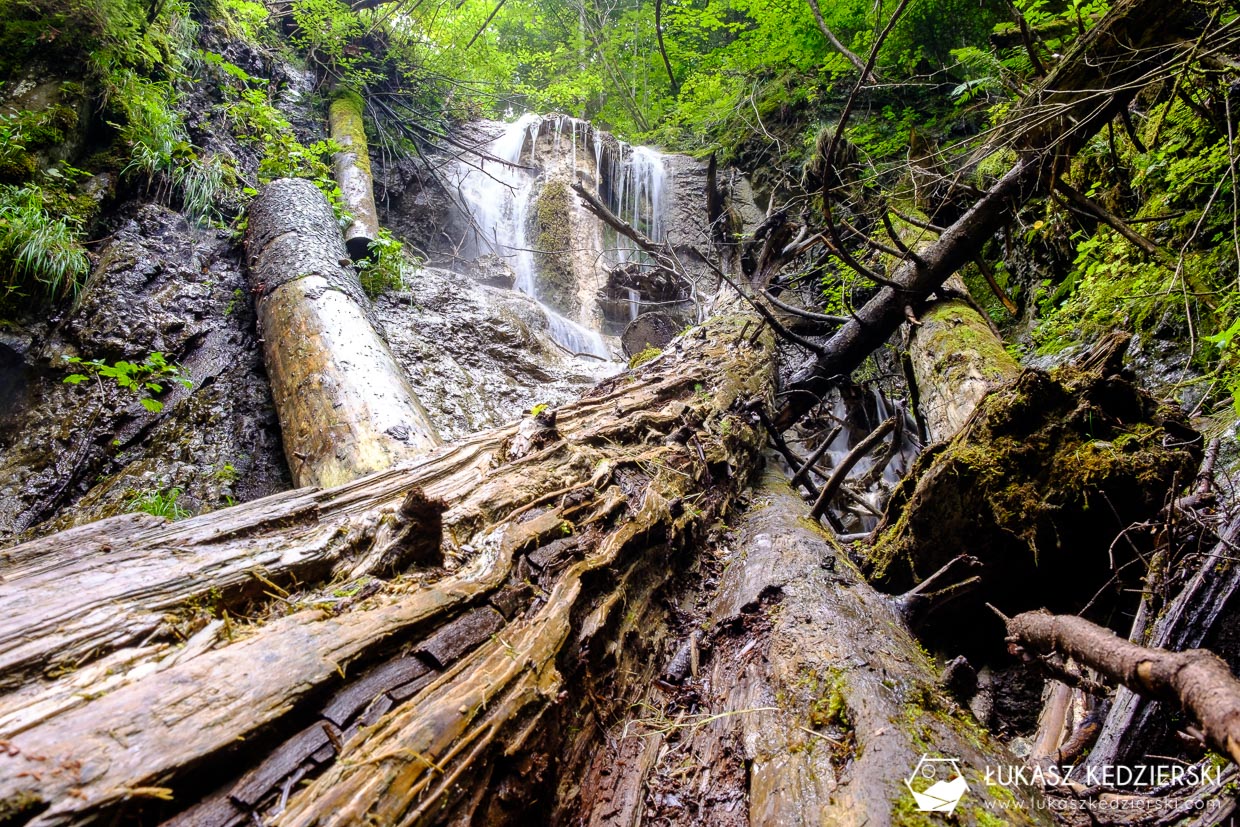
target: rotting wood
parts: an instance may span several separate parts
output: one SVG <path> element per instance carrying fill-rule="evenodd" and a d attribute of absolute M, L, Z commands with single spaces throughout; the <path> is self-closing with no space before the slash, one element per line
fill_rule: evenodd
<path fill-rule="evenodd" d="M 631 682 L 639 694 L 585 742 L 606 746 L 568 758 L 565 774 L 581 782 L 564 788 L 559 821 L 610 825 L 654 822 L 672 825 L 851 825 L 896 823 L 915 806 L 905 783 L 929 743 L 937 753 L 957 757 L 972 787 L 955 816 L 962 823 L 1049 824 L 1035 791 L 1017 788 L 1002 796 L 976 781 L 985 767 L 1017 762 L 938 687 L 937 668 L 918 646 L 886 598 L 867 585 L 841 549 L 802 517 L 802 500 L 772 471 L 753 492 L 752 509 L 739 518 L 717 586 L 702 596 L 702 616 L 693 618 L 707 648 L 698 676 L 677 687 L 659 687 L 639 676 Z M 658 664 L 624 661 L 616 666 L 658 674 Z"/>
<path fill-rule="evenodd" d="M 510 463 L 501 450 L 517 428 L 499 429 L 413 463 L 328 491 L 297 494 L 319 499 L 319 518 L 313 525 L 290 520 L 286 532 L 322 538 L 342 528 L 322 515 L 336 510 L 361 520 L 397 510 L 412 486 L 453 505 L 442 515 L 447 571 L 389 583 L 351 610 L 333 616 L 318 608 L 294 612 L 173 664 L 138 658 L 96 697 L 65 700 L 65 679 L 22 691 L 9 711 L 27 716 L 1 735 L 15 748 L 0 759 L 0 803 L 46 807 L 30 824 L 71 823 L 95 814 L 147 812 L 160 805 L 133 803 L 130 790 L 168 787 L 180 808 L 202 795 L 189 768 L 237 764 L 238 738 L 287 726 L 290 739 L 306 728 L 307 702 L 344 684 L 354 665 L 378 662 L 404 648 L 433 669 L 431 681 L 399 701 L 389 689 L 364 705 L 352 698 L 353 719 L 339 731 L 348 764 L 335 764 L 303 787 L 291 787 L 281 823 L 296 824 L 312 818 L 341 824 L 368 814 L 385 823 L 438 811 L 469 789 L 461 774 L 479 772 L 503 750 L 514 750 L 560 692 L 555 664 L 584 607 L 599 599 L 582 580 L 619 562 L 632 568 L 655 548 L 690 543 L 702 526 L 720 517 L 756 462 L 762 438 L 749 404 L 771 404 L 770 337 L 738 340 L 737 332 L 752 316 L 723 315 L 672 343 L 660 357 L 595 389 L 587 398 L 557 410 L 557 440 Z M 328 748 L 303 755 L 319 736 L 306 733 L 296 752 L 262 774 L 265 783 L 300 760 L 296 774 Z M 540 572 L 526 554 L 560 539 L 577 539 L 571 552 L 546 558 Z M 30 774 L 36 755 L 57 766 L 99 767 L 96 773 Z M 393 704 L 375 727 L 361 729 L 360 720 L 383 693 Z M 283 794 L 284 778 L 264 798 L 267 815 Z M 532 580 L 537 587 L 515 602 L 502 596 Z M 236 801 L 212 800 L 210 811 L 236 814 Z M 262 520 L 261 501 L 244 506 L 253 521 Z M 506 605 L 508 614 L 484 608 L 491 595 Z M 260 793 L 249 783 L 237 794 L 251 800 Z M 457 617 L 465 627 L 434 637 Z M 158 557 L 162 546 L 154 540 L 144 550 Z M 249 767 L 262 764 L 262 753 L 240 763 Z M 687 426 L 688 440 L 669 438 Z"/>
<path fill-rule="evenodd" d="M 379 325 L 350 265 L 330 204 L 310 181 L 283 178 L 267 185 L 251 203 L 245 243 L 251 282 L 260 294 L 257 304 L 259 330 L 290 471 L 297 486 L 331 487 L 423 454 L 442 443 L 379 332 Z"/>

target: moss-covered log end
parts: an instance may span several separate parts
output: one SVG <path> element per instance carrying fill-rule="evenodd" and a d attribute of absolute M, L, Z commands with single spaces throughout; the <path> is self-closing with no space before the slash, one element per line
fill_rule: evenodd
<path fill-rule="evenodd" d="M 379 225 L 373 194 L 373 178 L 364 123 L 364 101 L 355 91 L 340 91 L 332 102 L 329 109 L 330 136 L 342 148 L 334 157 L 334 170 L 344 206 L 353 219 L 344 232 L 346 246 L 351 257 L 356 261 L 368 255 L 370 246 L 378 237 Z"/>
<path fill-rule="evenodd" d="M 1111 576 L 1114 566 L 1123 565 L 1135 552 L 1130 543 L 1112 543 L 1121 530 L 1159 510 L 1178 487 L 1191 480 L 1201 456 L 1200 441 L 1182 416 L 1165 408 L 1125 379 L 1063 368 L 1051 374 L 1032 369 L 987 396 L 965 428 L 947 444 L 922 456 L 910 477 L 895 491 L 877 542 L 868 554 L 872 577 L 884 587 L 899 591 L 910 587 L 959 554 L 971 554 L 983 563 L 984 599 L 1011 614 L 1043 603 L 1063 611 L 1079 611 Z M 964 623 L 972 611 L 953 612 Z"/>

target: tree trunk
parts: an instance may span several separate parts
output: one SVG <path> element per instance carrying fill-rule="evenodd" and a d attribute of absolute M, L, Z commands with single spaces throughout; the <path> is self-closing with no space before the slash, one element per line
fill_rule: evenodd
<path fill-rule="evenodd" d="M 335 176 L 340 189 L 344 208 L 353 218 L 344 231 L 345 244 L 351 257 L 358 260 L 368 255 L 370 244 L 378 238 L 379 224 L 373 193 L 373 180 L 363 119 L 364 101 L 356 92 L 347 91 L 339 94 L 331 104 L 329 111 L 330 137 L 343 148 L 333 156 Z"/>
<path fill-rule="evenodd" d="M 1025 201 L 1045 190 L 1059 159 L 1071 156 L 1149 83 L 1172 65 L 1182 48 L 1180 42 L 1192 17 L 1194 3 L 1170 3 L 1165 0 L 1120 0 L 1094 28 L 1078 39 L 1059 65 L 1006 119 L 1007 128 L 991 149 L 1015 145 L 1021 160 L 939 237 L 936 242 L 905 258 L 889 278 L 896 286 L 885 286 L 865 305 L 854 313 L 826 344 L 823 355 L 793 378 L 776 422 L 785 429 L 811 408 L 839 375 L 846 375 L 857 362 L 856 353 L 868 354 L 883 344 L 906 319 L 906 308 L 922 300 L 979 253 L 982 245 L 1015 216 Z"/>
<path fill-rule="evenodd" d="M 231 559 L 226 571 L 154 575 L 170 585 L 148 589 L 80 579 L 83 611 L 106 604 L 109 593 L 130 593 L 131 616 L 194 615 L 203 589 L 219 600 L 220 619 L 178 647 L 171 627 L 137 640 L 116 640 L 111 655 L 75 649 L 77 671 L 25 685 L 0 699 L 0 813 L 29 824 L 73 823 L 96 814 L 144 820 L 173 814 L 220 786 L 184 823 L 225 824 L 280 809 L 283 790 L 290 790 L 282 823 L 434 821 L 444 808 L 478 791 L 492 762 L 519 750 L 562 689 L 557 664 L 572 645 L 606 627 L 623 608 L 624 572 L 658 570 L 662 556 L 698 541 L 704 528 L 721 519 L 756 465 L 762 439 L 748 406 L 771 403 L 773 346 L 746 315 L 724 315 L 687 334 L 653 361 L 596 388 L 586 399 L 557 410 L 553 423 L 522 443 L 515 426 L 484 434 L 414 463 L 324 492 L 299 491 L 170 525 L 126 517 L 97 525 L 113 542 L 90 547 L 101 561 L 116 547 L 142 559 Z M 369 560 L 426 559 L 427 537 L 441 525 L 443 564 L 389 580 L 339 581 L 313 590 L 273 571 L 264 606 L 236 603 L 244 555 L 278 547 L 293 562 L 315 556 L 320 572 Z M 31 560 L 81 536 L 60 535 L 10 551 L 15 560 Z M 113 617 L 104 609 L 74 622 L 104 638 Z M 434 501 L 452 502 L 438 521 Z M 290 791 L 306 775 L 315 779 L 304 790 Z M 14 582 L 9 599 L 21 600 L 22 584 Z M 237 779 L 234 766 L 255 769 Z"/>
<path fill-rule="evenodd" d="M 442 442 L 390 352 L 345 252 L 330 204 L 311 182 L 284 178 L 265 187 L 251 205 L 245 242 L 254 290 L 261 293 L 257 303 L 258 323 L 290 471 L 297 486 L 333 487 L 427 452 Z"/>
<path fill-rule="evenodd" d="M 908 351 L 917 391 L 918 406 L 932 442 L 949 439 L 961 429 L 980 401 L 990 390 L 1016 377 L 1021 372 L 1018 364 L 992 330 L 989 322 L 964 297 L 934 301 L 920 313 L 917 324 L 911 327 Z M 953 277 L 955 290 L 967 294 L 963 283 Z"/>
<path fill-rule="evenodd" d="M 577 782 L 563 787 L 559 822 L 599 825 L 850 825 L 903 823 L 915 810 L 906 782 L 924 753 L 954 757 L 971 787 L 955 813 L 960 824 L 1048 824 L 1046 812 L 1035 807 L 1036 792 L 1015 788 L 1009 796 L 982 782 L 984 768 L 1018 763 L 939 687 L 936 667 L 914 640 L 890 602 L 866 583 L 840 547 L 803 518 L 804 504 L 782 479 L 770 472 L 753 494 L 752 506 L 720 550 L 721 558 L 691 575 L 709 586 L 677 601 L 677 606 L 697 606 L 683 624 L 685 641 L 673 657 L 649 657 L 650 620 L 637 619 L 641 639 L 628 638 L 612 673 L 628 673 L 631 695 L 612 707 L 618 714 L 600 724 L 587 708 L 561 719 L 580 723 L 563 775 Z M 915 777 L 919 792 L 930 782 Z"/>

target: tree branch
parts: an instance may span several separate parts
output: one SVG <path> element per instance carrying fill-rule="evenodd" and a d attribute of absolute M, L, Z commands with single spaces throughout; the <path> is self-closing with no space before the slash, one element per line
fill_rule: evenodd
<path fill-rule="evenodd" d="M 1061 653 L 1142 695 L 1153 699 L 1179 703 L 1203 726 L 1208 743 L 1221 754 L 1240 764 L 1240 684 L 1222 659 L 1209 651 L 1199 649 L 1177 652 L 1149 648 L 1128 642 L 1107 629 L 1075 616 L 1058 616 L 1045 612 L 1027 612 L 1010 619 L 1007 624 L 1010 639 L 1020 647 L 1039 654 Z"/>

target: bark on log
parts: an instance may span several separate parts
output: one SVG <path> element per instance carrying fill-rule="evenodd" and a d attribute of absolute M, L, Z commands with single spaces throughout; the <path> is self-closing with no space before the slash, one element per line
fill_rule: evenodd
<path fill-rule="evenodd" d="M 1149 648 L 1128 642 L 1106 629 L 1076 616 L 1054 616 L 1047 612 L 1028 612 L 1012 618 L 1006 623 L 1012 640 L 1021 647 L 1038 654 L 1063 654 L 1136 692 L 1153 699 L 1181 704 L 1201 725 L 1207 740 L 1213 748 L 1236 763 L 1240 763 L 1240 684 L 1223 660 L 1209 651 L 1197 649 L 1177 652 Z"/>
<path fill-rule="evenodd" d="M 898 286 L 885 286 L 827 342 L 824 355 L 794 377 L 775 423 L 784 430 L 814 406 L 838 375 L 847 375 L 858 361 L 857 353 L 868 354 L 883 344 L 905 320 L 904 307 L 922 300 L 979 253 L 981 246 L 1014 217 L 1018 209 L 1031 197 L 1045 191 L 1058 158 L 1071 156 L 1133 99 L 1142 88 L 1173 64 L 1181 49 L 1179 42 L 1192 18 L 1195 3 L 1173 3 L 1166 0 L 1120 0 L 1094 28 L 1078 39 L 1058 67 L 1012 112 L 1007 130 L 992 147 L 1015 146 L 1022 155 L 1018 163 L 942 234 L 938 240 L 906 259 L 889 278 Z"/>
<path fill-rule="evenodd" d="M 702 629 L 699 671 L 681 687 L 653 686 L 664 661 L 629 657 L 615 671 L 633 670 L 637 694 L 627 701 L 628 711 L 608 721 L 602 733 L 588 725 L 571 754 L 565 775 L 577 780 L 560 804 L 559 823 L 707 825 L 872 825 L 905 823 L 915 804 L 905 783 L 926 751 L 957 758 L 970 787 L 954 815 L 961 824 L 1047 824 L 1047 811 L 1036 807 L 1037 792 L 1018 788 L 1001 795 L 981 780 L 985 768 L 1018 762 L 938 687 L 937 668 L 910 635 L 889 601 L 866 583 L 839 547 L 802 517 L 804 504 L 785 482 L 771 472 L 754 492 L 752 507 L 723 546 L 718 585 L 706 594 L 691 595 L 680 603 L 703 607 L 691 622 Z M 930 782 L 916 779 L 918 791 Z"/>
<path fill-rule="evenodd" d="M 964 299 L 953 298 L 934 302 L 920 313 L 918 325 L 912 326 L 908 351 L 918 392 L 918 404 L 931 441 L 948 440 L 961 429 L 983 397 L 994 388 L 1015 378 L 1021 369 L 993 332 L 987 320 Z"/>
<path fill-rule="evenodd" d="M 558 410 L 553 434 L 544 446 L 507 461 L 516 427 L 490 432 L 412 464 L 323 492 L 296 492 L 270 522 L 261 500 L 238 508 L 231 533 L 208 534 L 219 513 L 181 524 L 198 542 L 247 549 L 264 525 L 306 545 L 354 542 L 346 555 L 365 559 L 400 533 L 392 518 L 412 487 L 453 504 L 442 517 L 446 567 L 380 583 L 379 592 L 340 614 L 295 605 L 289 614 L 181 650 L 129 647 L 82 668 L 96 677 L 113 672 L 104 684 L 74 684 L 74 674 L 24 689 L 0 701 L 6 727 L 0 731 L 0 811 L 22 824 L 64 824 L 102 815 L 124 819 L 168 815 L 191 804 L 238 765 L 257 769 L 226 784 L 184 823 L 228 824 L 277 809 L 283 788 L 290 793 L 280 824 L 430 821 L 485 786 L 490 764 L 528 740 L 561 689 L 557 663 L 580 637 L 605 628 L 624 609 L 622 572 L 666 573 L 657 559 L 696 540 L 702 529 L 720 518 L 756 463 L 763 436 L 748 405 L 771 403 L 771 338 L 744 336 L 755 324 L 749 315 L 720 316 L 674 343 L 654 360 L 597 388 L 586 399 Z M 132 538 L 136 553 L 156 557 L 192 551 L 190 542 L 171 544 L 168 533 L 142 524 Z M 298 793 L 292 787 L 305 773 L 322 773 Z M 261 761 L 274 744 L 287 743 L 270 762 Z M 350 759 L 322 771 L 341 750 Z M 32 550 L 18 546 L 17 559 L 28 559 Z M 172 796 L 172 806 L 148 800 Z"/>
<path fill-rule="evenodd" d="M 334 99 L 329 108 L 330 137 L 344 149 L 333 156 L 334 171 L 345 208 L 353 218 L 344 231 L 345 244 L 351 257 L 356 261 L 368 256 L 370 244 L 378 238 L 379 224 L 373 192 L 373 178 L 364 125 L 364 101 L 356 92 L 343 92 Z"/>
<path fill-rule="evenodd" d="M 296 486 L 333 487 L 424 453 L 442 443 L 379 332 L 379 325 L 349 263 L 330 204 L 310 181 L 283 178 L 266 186 L 251 204 L 245 243 L 252 284 L 260 294 L 257 304 L 258 323 L 289 466 Z"/>

